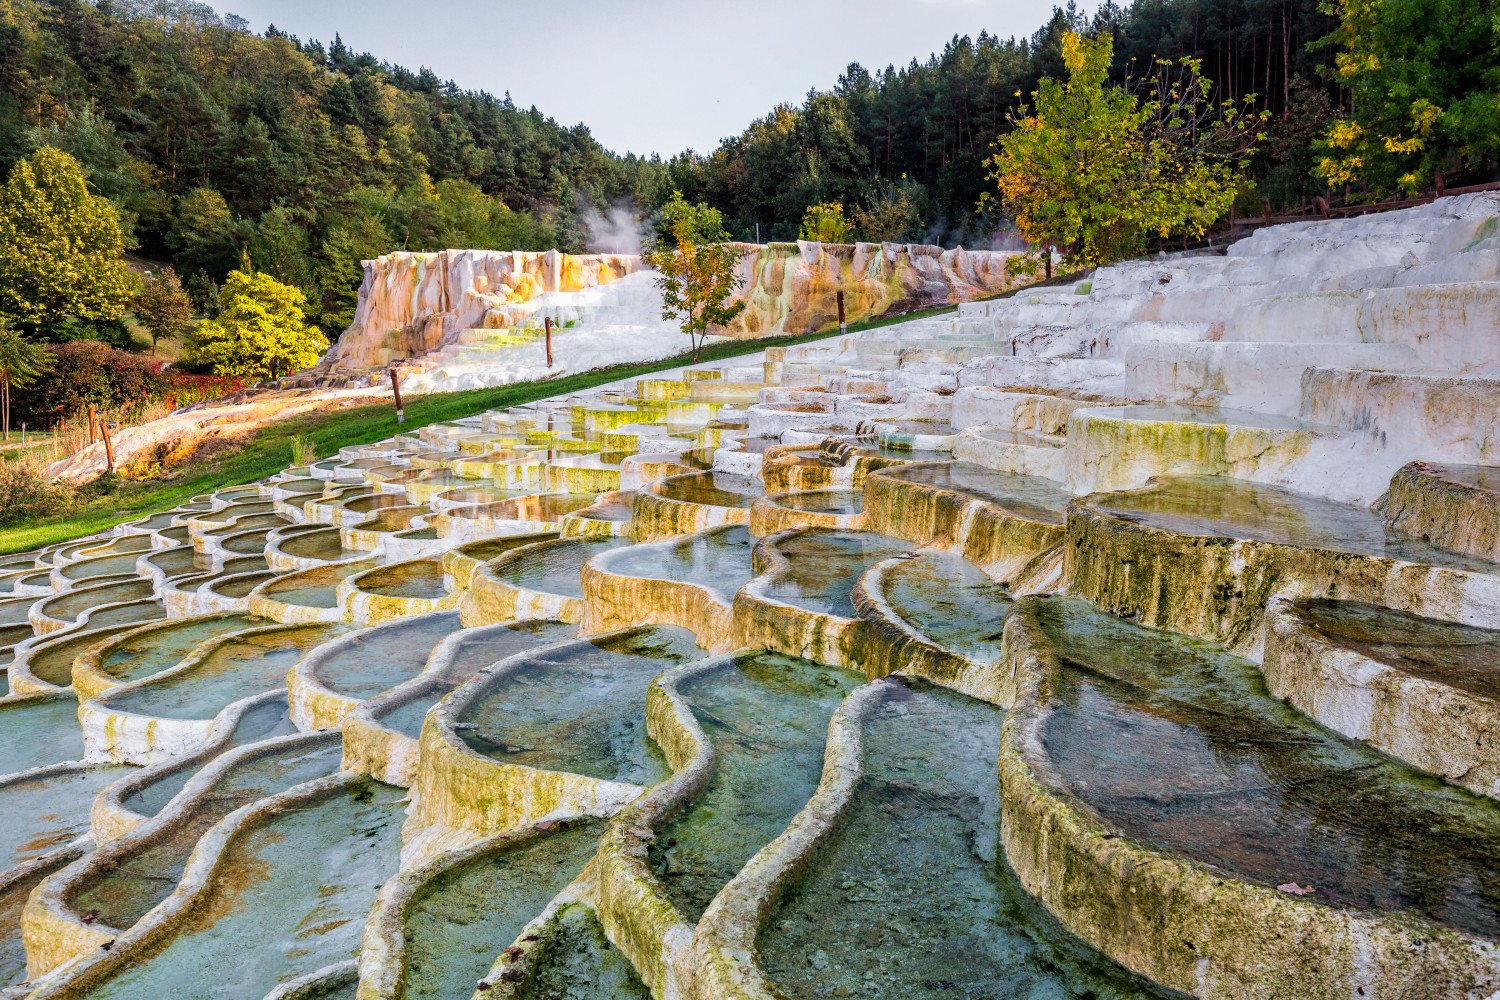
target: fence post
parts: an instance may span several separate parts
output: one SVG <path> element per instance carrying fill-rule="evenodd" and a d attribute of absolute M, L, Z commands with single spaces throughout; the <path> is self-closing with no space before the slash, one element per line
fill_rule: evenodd
<path fill-rule="evenodd" d="M 549 369 L 553 366 L 552 337 L 552 332 L 553 322 L 551 317 L 544 317 L 545 337 L 546 364 Z"/>
<path fill-rule="evenodd" d="M 107 461 L 107 471 L 113 472 L 114 468 L 114 457 L 112 447 L 112 443 L 109 434 L 107 421 L 100 420 L 99 423 L 99 429 L 101 433 L 105 449 Z"/>
<path fill-rule="evenodd" d="M 399 386 L 398 369 L 394 366 L 389 367 L 389 374 L 392 386 L 394 398 L 397 422 L 400 424 L 404 423 L 404 413 L 402 400 Z"/>
<path fill-rule="evenodd" d="M 89 442 L 91 446 L 97 440 L 97 423 L 96 408 L 94 404 L 90 404 L 88 409 L 89 425 Z"/>
<path fill-rule="evenodd" d="M 845 298 L 844 291 L 841 289 L 836 292 L 836 298 L 839 328 L 840 334 L 847 334 L 847 328 L 845 306 Z"/>

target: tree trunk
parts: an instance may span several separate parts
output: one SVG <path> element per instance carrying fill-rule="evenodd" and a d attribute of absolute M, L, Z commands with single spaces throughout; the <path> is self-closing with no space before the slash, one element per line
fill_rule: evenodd
<path fill-rule="evenodd" d="M 5 441 L 9 441 L 10 437 L 10 385 L 8 377 L 0 381 L 0 420 L 3 420 L 3 436 Z"/>

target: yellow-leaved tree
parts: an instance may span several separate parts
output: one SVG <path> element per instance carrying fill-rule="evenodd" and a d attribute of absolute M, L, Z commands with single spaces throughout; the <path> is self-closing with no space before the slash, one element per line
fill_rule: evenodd
<path fill-rule="evenodd" d="M 1069 32 L 1062 45 L 1068 80 L 1042 79 L 1029 109 L 1023 105 L 987 163 L 1001 200 L 1023 237 L 1039 249 L 1031 264 L 1055 247 L 1064 249 L 1066 261 L 1075 266 L 1096 266 L 1143 252 L 1148 236 L 1200 235 L 1232 206 L 1242 171 L 1259 135 L 1263 115 L 1242 113 L 1234 103 L 1209 100 L 1210 82 L 1200 74 L 1198 60 L 1158 61 L 1151 75 L 1122 86 L 1107 82 L 1114 42 L 1107 32 L 1090 39 Z"/>
<path fill-rule="evenodd" d="M 247 269 L 230 271 L 220 292 L 221 310 L 217 318 L 201 321 L 194 334 L 193 353 L 199 361 L 209 364 L 217 375 L 255 379 L 274 378 L 312 366 L 328 347 L 328 340 L 318 328 L 304 323 L 305 296 L 298 288 L 278 282 L 266 274 Z"/>
<path fill-rule="evenodd" d="M 123 243 L 117 212 L 107 199 L 89 192 L 83 172 L 72 155 L 44 145 L 16 164 L 0 191 L 0 316 L 27 330 L 43 332 L 71 317 L 88 321 L 118 319 L 124 312 L 134 290 L 134 281 L 123 258 Z"/>

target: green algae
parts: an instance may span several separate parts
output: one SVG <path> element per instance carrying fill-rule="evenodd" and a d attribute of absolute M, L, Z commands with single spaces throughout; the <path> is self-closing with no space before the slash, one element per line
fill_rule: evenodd
<path fill-rule="evenodd" d="M 846 695 L 864 679 L 853 672 L 761 650 L 736 654 L 723 667 L 691 677 L 679 689 L 712 744 L 717 757 L 705 791 L 657 833 L 649 848 L 650 862 L 668 897 L 689 921 L 696 921 L 713 898 L 758 850 L 780 833 L 808 800 L 820 780 L 829 718 Z"/>
<path fill-rule="evenodd" d="M 801 882 L 785 891 L 757 943 L 762 969 L 791 1000 L 844 996 L 892 998 L 1119 998 L 1163 995 L 1067 936 L 1021 887 L 999 851 L 999 796 L 996 778 L 1000 713 L 995 707 L 917 682 L 906 684 L 891 681 L 882 702 L 864 726 L 865 768 L 842 826 L 822 848 Z"/>
<path fill-rule="evenodd" d="M 648 1000 L 652 996 L 626 957 L 610 943 L 594 911 L 585 904 L 575 903 L 560 908 L 548 925 L 528 967 L 525 980 L 515 991 L 516 1000 Z"/>
<path fill-rule="evenodd" d="M 404 930 L 405 958 L 404 997 L 408 1000 L 447 1000 L 470 995 L 498 956 L 577 874 L 596 852 L 603 821 L 581 820 L 556 824 L 548 833 L 479 857 L 440 874 L 421 888 L 407 912 Z"/>

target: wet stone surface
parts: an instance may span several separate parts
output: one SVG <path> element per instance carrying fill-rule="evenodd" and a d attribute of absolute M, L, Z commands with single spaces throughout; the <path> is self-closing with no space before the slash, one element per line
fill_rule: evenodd
<path fill-rule="evenodd" d="M 703 655 L 689 632 L 674 628 L 653 628 L 539 652 L 496 679 L 493 688 L 457 722 L 458 734 L 474 751 L 497 760 L 547 770 L 566 771 L 600 779 L 650 785 L 667 776 L 666 764 L 645 733 L 645 698 L 650 679 L 664 670 Z"/>
<path fill-rule="evenodd" d="M 598 820 L 581 820 L 559 824 L 545 835 L 506 850 L 484 856 L 442 874 L 420 890 L 408 914 L 405 927 L 406 969 L 404 996 L 407 1000 L 443 1000 L 469 996 L 502 952 L 517 938 L 524 927 L 572 880 L 595 853 L 604 822 Z"/>
<path fill-rule="evenodd" d="M 1500 574 L 1500 564 L 1446 551 L 1390 529 L 1378 515 L 1368 509 L 1246 481 L 1205 477 L 1164 478 L 1160 485 L 1136 492 L 1098 495 L 1089 501 L 1092 507 L 1127 520 L 1179 534 L 1226 537 L 1404 560 L 1463 570 Z"/>
<path fill-rule="evenodd" d="M 876 475 L 886 479 L 967 494 L 979 500 L 996 505 L 1018 516 L 1042 523 L 1065 524 L 1065 511 L 1072 497 L 1060 484 L 1033 476 L 991 470 L 962 461 L 931 464 L 914 464 L 881 470 Z"/>
<path fill-rule="evenodd" d="M 817 529 L 808 529 L 767 542 L 789 560 L 790 566 L 777 571 L 763 592 L 769 597 L 810 611 L 850 618 L 856 615 L 852 597 L 853 588 L 860 575 L 873 564 L 912 551 L 911 543 L 875 533 Z"/>
<path fill-rule="evenodd" d="M 1145 845 L 1214 865 L 1241 879 L 1272 887 L 1293 883 L 1315 890 L 1304 899 L 1341 907 L 1414 912 L 1454 928 L 1493 938 L 1500 930 L 1500 804 L 1466 793 L 1313 723 L 1269 694 L 1255 665 L 1198 642 L 1130 625 L 1074 599 L 1037 599 L 1037 616 L 1064 665 L 1041 735 L 1048 761 L 1040 769 L 1048 783 L 1076 797 L 1121 831 Z"/>
<path fill-rule="evenodd" d="M 1500 700 L 1500 632 L 1432 619 L 1359 602 L 1313 600 L 1296 602 L 1292 611 L 1327 640 L 1410 675 L 1457 688 L 1482 697 Z"/>
<path fill-rule="evenodd" d="M 680 690 L 718 754 L 708 786 L 696 800 L 658 832 L 649 849 L 651 863 L 667 895 L 688 920 L 696 921 L 715 895 L 759 849 L 780 833 L 816 789 L 822 770 L 828 720 L 846 695 L 863 680 L 853 672 L 763 651 L 736 655 L 720 668 L 690 678 Z"/>
<path fill-rule="evenodd" d="M 887 695 L 864 727 L 865 770 L 844 824 L 823 847 L 808 874 L 784 896 L 758 942 L 761 966 L 777 987 L 794 1000 L 840 996 L 893 998 L 1124 998 L 1156 995 L 1151 988 L 1069 939 L 1024 891 L 999 853 L 999 792 L 995 777 L 1001 713 L 992 706 L 922 684 L 887 681 Z"/>

